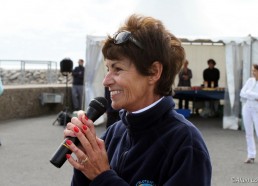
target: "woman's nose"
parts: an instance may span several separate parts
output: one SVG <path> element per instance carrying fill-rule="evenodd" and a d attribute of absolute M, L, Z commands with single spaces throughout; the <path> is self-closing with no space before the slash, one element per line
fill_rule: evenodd
<path fill-rule="evenodd" d="M 103 84 L 106 88 L 107 87 L 114 82 L 112 75 L 111 71 L 110 73 L 109 71 L 105 76 L 103 80 Z"/>

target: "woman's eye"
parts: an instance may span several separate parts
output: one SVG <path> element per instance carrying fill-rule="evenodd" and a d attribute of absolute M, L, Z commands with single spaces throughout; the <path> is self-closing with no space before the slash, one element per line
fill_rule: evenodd
<path fill-rule="evenodd" d="M 122 69 L 118 67 L 117 66 L 114 70 L 117 72 L 121 71 Z"/>

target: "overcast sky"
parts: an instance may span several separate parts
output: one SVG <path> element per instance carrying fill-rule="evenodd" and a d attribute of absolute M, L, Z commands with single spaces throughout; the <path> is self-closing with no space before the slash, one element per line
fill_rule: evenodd
<path fill-rule="evenodd" d="M 56 61 L 59 62 L 65 57 L 69 57 L 76 62 L 80 58 L 85 59 L 86 47 L 86 35 L 102 35 L 113 34 L 119 26 L 131 13 L 138 13 L 155 17 L 161 20 L 172 33 L 179 37 L 209 38 L 226 37 L 244 37 L 250 34 L 253 36 L 258 36 L 258 16 L 257 14 L 258 0 L 71 0 L 0 0 L 0 59 L 46 60 Z"/>

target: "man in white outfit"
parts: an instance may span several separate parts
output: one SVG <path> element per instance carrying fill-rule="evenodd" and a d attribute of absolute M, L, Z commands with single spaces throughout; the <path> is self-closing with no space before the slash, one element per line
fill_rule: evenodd
<path fill-rule="evenodd" d="M 247 160 L 245 160 L 245 163 L 254 163 L 254 160 L 256 156 L 256 148 L 254 134 L 254 128 L 256 132 L 256 136 L 258 137 L 258 64 L 254 64 L 252 67 L 252 71 L 253 77 L 249 78 L 241 90 L 240 95 L 242 103 L 243 101 L 242 116 L 246 134 L 247 150 Z"/>

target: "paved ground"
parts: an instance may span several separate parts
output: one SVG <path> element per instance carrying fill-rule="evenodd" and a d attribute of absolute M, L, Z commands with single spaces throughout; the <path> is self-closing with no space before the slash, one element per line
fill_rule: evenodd
<path fill-rule="evenodd" d="M 57 115 L 51 115 L 34 118 L 23 119 L 1 122 L 0 125 L 0 138 L 2 142 L 2 146 L 0 146 L 0 186 L 61 186 L 69 185 L 72 174 L 72 168 L 67 162 L 60 169 L 53 166 L 49 161 L 51 156 L 59 145 L 63 140 L 63 127 L 52 124 Z M 212 161 L 213 169 L 212 186 L 227 186 L 240 184 L 243 185 L 258 185 L 258 163 L 251 165 L 244 164 L 243 161 L 246 156 L 244 131 L 222 130 L 222 120 L 218 118 L 206 119 L 195 117 L 189 118 L 202 132 L 210 153 Z M 105 125 L 99 125 L 97 128 L 98 136 L 105 130 Z"/>

